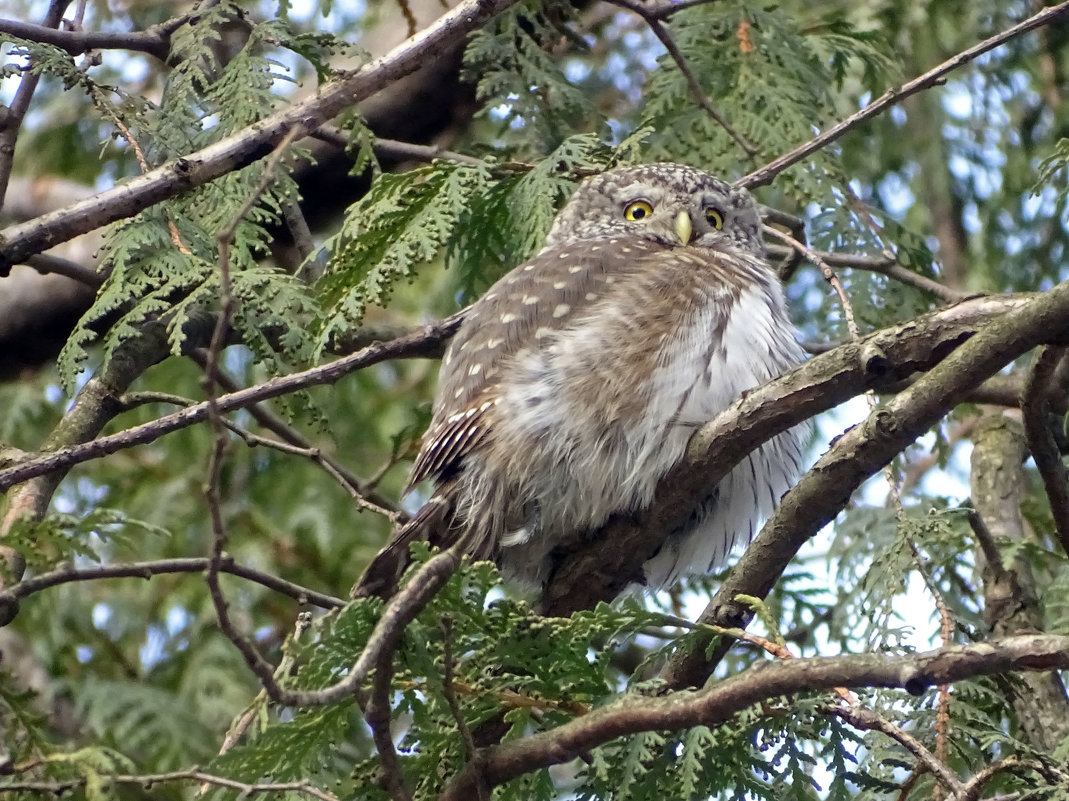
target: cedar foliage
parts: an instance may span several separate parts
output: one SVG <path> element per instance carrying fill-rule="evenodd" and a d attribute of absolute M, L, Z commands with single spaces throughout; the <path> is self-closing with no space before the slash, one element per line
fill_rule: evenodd
<path fill-rule="evenodd" d="M 167 351 L 131 385 L 129 403 L 113 430 L 145 422 L 204 394 L 200 373 L 183 355 L 193 334 L 214 320 L 221 292 L 219 235 L 235 224 L 228 262 L 234 329 L 222 366 L 243 386 L 327 360 L 361 326 L 451 313 L 539 247 L 556 211 L 580 178 L 619 163 L 677 159 L 734 179 L 795 147 L 889 87 L 1027 14 L 1029 4 L 881 3 L 708 3 L 677 12 L 666 24 L 686 63 L 753 155 L 697 104 L 683 73 L 636 17 L 618 8 L 526 0 L 485 25 L 468 40 L 460 69 L 479 105 L 450 147 L 469 156 L 383 170 L 370 153 L 374 135 L 355 113 L 345 124 L 354 173 L 370 180 L 369 190 L 316 229 L 316 254 L 289 264 L 271 248 L 314 157 L 302 143 L 271 167 L 261 160 L 109 226 L 98 257 L 102 285 L 53 366 L 0 387 L 0 443 L 38 450 L 89 375 L 106 376 L 161 331 Z M 190 798 L 194 786 L 117 784 L 108 777 L 202 767 L 209 773 L 249 783 L 305 780 L 342 798 L 386 799 L 380 758 L 355 699 L 316 708 L 275 708 L 216 624 L 215 611 L 198 573 L 58 584 L 26 600 L 11 628 L 47 680 L 28 687 L 18 668 L 0 660 L 0 765 L 17 768 L 10 781 L 71 782 L 76 798 Z M 805 220 L 813 247 L 873 255 L 888 251 L 905 268 L 976 291 L 1037 290 L 1064 279 L 1068 113 L 1049 77 L 1065 68 L 1063 22 L 1040 38 L 1019 38 L 921 98 L 882 116 L 779 176 L 759 199 Z M 8 36 L 6 78 L 24 56 L 44 81 L 19 142 L 19 172 L 103 183 L 126 178 L 227 138 L 369 57 L 352 43 L 372 38 L 376 16 L 402 13 L 390 3 L 355 13 L 325 1 L 310 9 L 264 3 L 209 5 L 173 35 L 166 64 L 129 52 L 89 68 L 55 46 Z M 448 669 L 466 728 L 502 718 L 508 741 L 547 731 L 620 697 L 656 696 L 665 658 L 706 643 L 679 613 L 683 601 L 707 594 L 717 577 L 691 581 L 685 593 L 628 599 L 562 619 L 540 618 L 484 563 L 463 567 L 405 631 L 393 664 L 391 716 L 404 779 L 415 799 L 433 798 L 469 758 L 446 684 Z M 895 655 L 938 640 L 939 623 L 914 556 L 954 616 L 954 642 L 982 640 L 987 632 L 961 452 L 945 432 L 976 410 L 963 406 L 920 447 L 940 452 L 944 479 L 912 488 L 901 515 L 884 505 L 879 486 L 865 491 L 758 606 L 754 630 L 804 656 L 863 651 Z M 754 706 L 714 727 L 644 732 L 614 740 L 564 769 L 535 771 L 494 790 L 497 799 L 880 799 L 932 797 L 936 783 L 897 741 L 853 728 L 828 712 L 829 694 L 812 691 Z M 81 568 L 206 554 L 213 536 L 202 489 L 214 435 L 205 425 L 76 468 L 42 520 L 17 524 L 4 541 L 24 556 L 33 576 L 68 564 Z M 387 534 L 388 522 L 364 509 L 310 460 L 268 448 L 247 448 L 234 436 L 219 480 L 233 560 L 340 597 Z M 937 721 L 938 692 L 867 691 L 860 700 L 937 752 L 946 729 L 945 763 L 964 777 L 1010 755 L 1023 762 L 984 785 L 986 796 L 1069 799 L 1068 740 L 1047 751 L 1029 738 L 1012 704 L 1014 676 L 960 681 L 952 687 L 946 723 Z M 363 371 L 284 406 L 294 426 L 394 499 L 426 418 L 434 367 L 395 362 Z M 349 669 L 382 612 L 380 601 L 357 601 L 317 615 L 307 631 L 292 637 L 298 604 L 258 584 L 222 577 L 232 616 L 281 672 L 283 687 L 308 690 L 329 686 Z M 1050 540 L 1051 515 L 1029 468 L 1029 540 L 999 543 L 1035 571 L 1045 631 L 1069 634 L 1069 564 Z M 863 333 L 936 307 L 930 296 L 867 271 L 841 271 Z M 803 268 L 791 278 L 788 293 L 805 339 L 837 342 L 847 336 L 843 316 L 814 269 Z M 935 200 L 960 207 L 968 275 L 945 275 Z M 87 24 L 142 28 L 157 20 L 147 7 L 117 13 L 93 3 Z M 734 675 L 767 658 L 756 648 L 735 646 L 716 674 Z M 252 722 L 234 747 L 219 754 L 223 733 L 246 711 Z M 815 452 L 845 424 L 841 415 L 819 423 Z M 212 787 L 208 798 L 237 798 L 237 791 Z M 920 596 L 925 611 L 904 618 Z"/>

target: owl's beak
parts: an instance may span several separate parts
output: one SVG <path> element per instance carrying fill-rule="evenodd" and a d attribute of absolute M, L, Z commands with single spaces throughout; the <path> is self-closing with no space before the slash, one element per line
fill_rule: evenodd
<path fill-rule="evenodd" d="M 689 244 L 692 234 L 692 222 L 687 211 L 681 209 L 677 214 L 674 220 L 674 229 L 679 239 L 681 244 L 685 245 Z"/>

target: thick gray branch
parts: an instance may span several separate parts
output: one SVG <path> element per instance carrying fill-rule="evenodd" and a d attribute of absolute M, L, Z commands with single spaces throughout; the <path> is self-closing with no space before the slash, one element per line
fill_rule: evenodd
<path fill-rule="evenodd" d="M 165 199 L 215 179 L 267 155 L 295 128 L 308 134 L 333 117 L 456 46 L 471 32 L 518 0 L 464 0 L 433 25 L 402 43 L 388 54 L 365 65 L 357 71 L 321 88 L 311 97 L 213 145 L 162 166 L 93 197 L 27 223 L 12 226 L 0 232 L 0 275 L 5 275 L 10 266 L 52 246 L 116 220 L 129 217 Z"/>
<path fill-rule="evenodd" d="M 600 532 L 575 544 L 544 592 L 543 613 L 562 616 L 616 596 L 628 583 L 641 580 L 641 566 L 662 543 L 664 534 L 681 526 L 698 498 L 704 498 L 741 458 L 772 436 L 869 389 L 877 389 L 933 367 L 982 329 L 985 322 L 1047 306 L 1069 290 L 1064 286 L 1046 295 L 976 298 L 901 325 L 878 332 L 856 343 L 849 343 L 815 357 L 791 373 L 748 394 L 699 431 L 692 439 L 686 458 L 660 484 L 652 508 L 638 515 L 613 519 Z M 1037 335 L 1041 341 L 1056 336 L 1065 326 L 1053 321 Z M 817 503 L 824 523 L 840 509 Z M 898 397 L 917 398 L 923 378 Z M 842 487 L 834 487 L 830 497 L 840 498 Z M 812 510 L 803 507 L 798 514 L 810 515 Z M 802 537 L 806 538 L 820 528 L 819 524 Z M 902 447 L 912 441 L 914 434 L 901 442 Z M 614 543 L 612 550 L 604 547 L 605 541 Z M 881 443 L 886 439 L 878 432 L 874 432 Z M 935 419 L 944 412 L 941 406 Z"/>
<path fill-rule="evenodd" d="M 843 687 L 853 688 L 868 687 L 900 688 L 917 695 L 929 687 L 978 676 L 1017 671 L 1069 669 L 1069 638 L 1051 635 L 1032 635 L 967 646 L 957 646 L 906 656 L 870 654 L 761 663 L 706 690 L 674 692 L 666 697 L 627 696 L 552 730 L 495 746 L 482 752 L 453 779 L 441 796 L 442 801 L 460 801 L 479 797 L 479 792 L 540 768 L 566 763 L 613 739 L 644 731 L 678 730 L 698 725 L 717 726 L 754 703 L 792 693 Z"/>
<path fill-rule="evenodd" d="M 780 507 L 737 564 L 702 615 L 701 621 L 729 627 L 746 625 L 750 613 L 733 600 L 740 593 L 764 597 L 802 545 L 843 509 L 856 489 L 956 405 L 979 383 L 1034 346 L 1069 336 L 1069 281 L 988 323 L 929 372 L 834 441 L 830 449 L 785 497 Z M 681 656 L 667 669 L 665 679 L 673 686 L 700 686 L 723 651 L 707 660 L 702 653 Z"/>

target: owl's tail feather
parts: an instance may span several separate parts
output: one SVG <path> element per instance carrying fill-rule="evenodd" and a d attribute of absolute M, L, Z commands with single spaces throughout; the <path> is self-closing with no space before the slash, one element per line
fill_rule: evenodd
<path fill-rule="evenodd" d="M 396 592 L 401 577 L 410 561 L 409 546 L 415 541 L 426 540 L 443 547 L 452 516 L 453 504 L 449 492 L 440 489 L 429 499 L 409 521 L 396 532 L 392 538 L 372 560 L 360 578 L 351 588 L 350 597 L 354 599 L 376 596 L 386 600 Z"/>

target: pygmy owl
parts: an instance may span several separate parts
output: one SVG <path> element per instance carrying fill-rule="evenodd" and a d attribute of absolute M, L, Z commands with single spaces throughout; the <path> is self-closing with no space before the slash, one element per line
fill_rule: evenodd
<path fill-rule="evenodd" d="M 650 504 L 658 480 L 681 459 L 691 434 L 742 394 L 795 366 L 803 356 L 788 318 L 780 283 L 765 259 L 758 213 L 749 194 L 695 168 L 664 163 L 613 169 L 584 181 L 556 218 L 542 251 L 501 278 L 470 308 L 444 356 L 432 419 L 412 471 L 410 485 L 432 479 L 432 497 L 373 563 L 353 591 L 358 595 L 391 593 L 411 541 L 420 537 L 445 547 L 464 534 L 472 557 L 494 559 L 506 575 L 538 589 L 553 571 L 555 546 L 601 527 L 613 513 L 638 510 Z M 665 531 L 662 547 L 643 567 L 647 586 L 660 588 L 687 574 L 709 572 L 739 538 L 748 541 L 798 475 L 801 457 L 800 433 L 790 430 L 767 442 L 732 470 L 678 531 Z"/>

